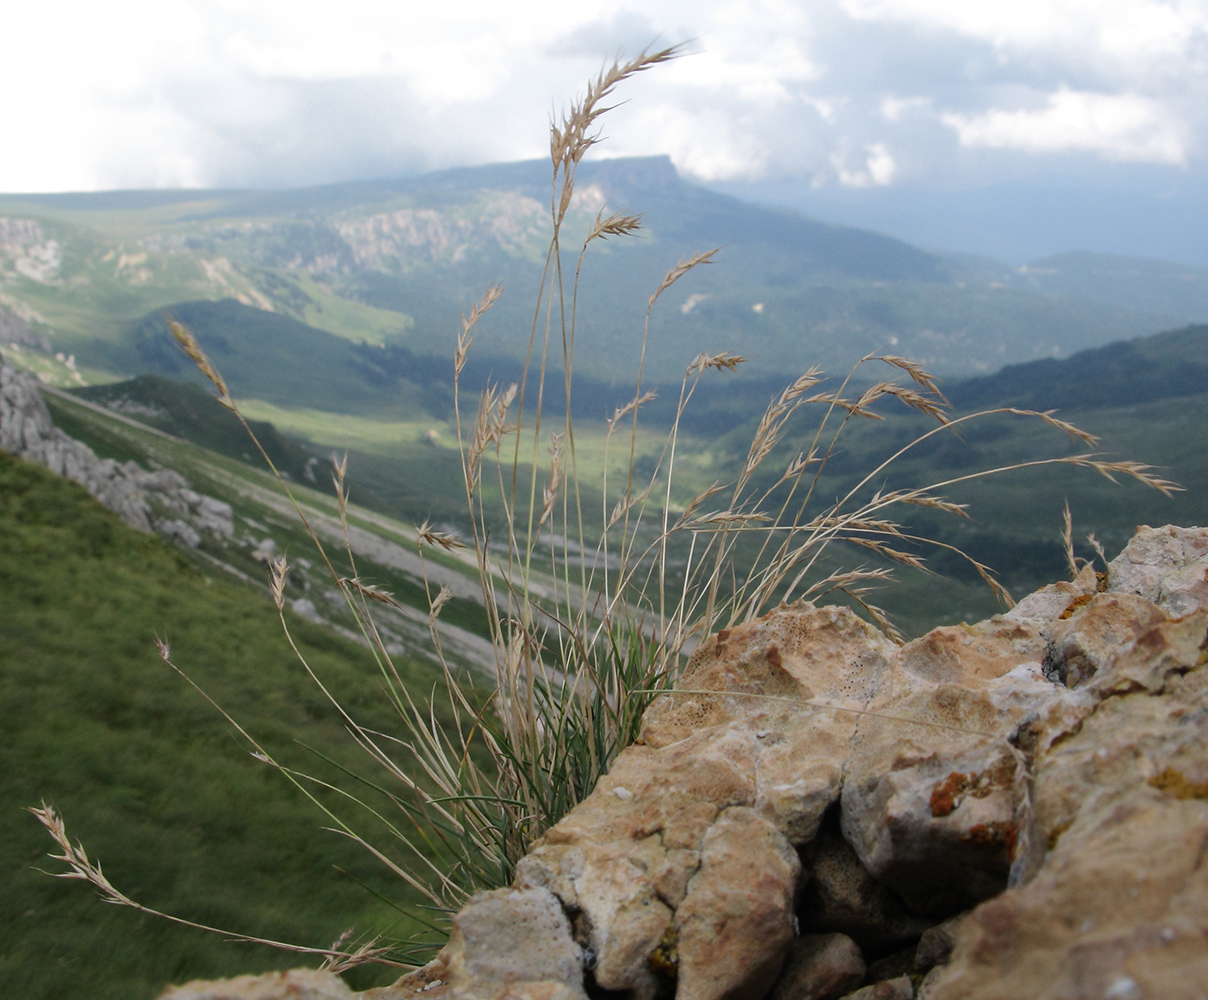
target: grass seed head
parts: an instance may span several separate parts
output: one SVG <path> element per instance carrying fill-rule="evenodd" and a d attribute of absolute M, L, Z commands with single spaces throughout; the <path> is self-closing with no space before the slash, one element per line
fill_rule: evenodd
<path fill-rule="evenodd" d="M 426 545 L 441 548 L 447 551 L 467 547 L 456 535 L 433 528 L 429 521 L 426 520 L 416 528 L 417 541 L 420 546 Z"/>
<path fill-rule="evenodd" d="M 174 320 L 168 320 L 167 325 L 172 335 L 181 349 L 194 363 L 199 370 L 208 378 L 218 391 L 219 402 L 229 409 L 234 410 L 235 406 L 224 379 L 202 349 L 193 333 L 183 324 Z"/>
<path fill-rule="evenodd" d="M 283 610 L 284 602 L 284 591 L 288 570 L 286 557 L 283 555 L 271 562 L 271 576 L 270 587 L 273 600 L 279 612 Z"/>

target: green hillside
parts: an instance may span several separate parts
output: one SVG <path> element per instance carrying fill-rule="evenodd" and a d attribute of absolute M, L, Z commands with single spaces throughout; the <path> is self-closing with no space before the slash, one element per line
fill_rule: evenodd
<path fill-rule="evenodd" d="M 1208 390 L 1208 327 L 1200 324 L 1081 352 L 1066 360 L 1046 359 L 1006 367 L 992 376 L 962 381 L 952 386 L 947 394 L 957 406 L 1014 405 L 1023 407 L 1077 411 L 1108 409 L 1125 405 L 1198 395 Z"/>
<path fill-rule="evenodd" d="M 113 363 L 121 370 L 151 373 L 209 385 L 168 334 L 165 315 L 186 324 L 221 371 L 236 398 L 256 398 L 277 404 L 357 414 L 382 412 L 401 419 L 421 412 L 407 383 L 383 386 L 372 381 L 372 373 L 358 357 L 351 342 L 291 318 L 224 299 L 216 302 L 202 301 L 178 303 L 169 310 L 149 314 L 128 325 L 114 342 L 104 346 L 97 342 L 82 346 L 77 356 L 82 363 L 98 367 Z"/>
<path fill-rule="evenodd" d="M 209 392 L 195 384 L 176 381 L 157 375 L 145 375 L 129 381 L 74 389 L 73 395 L 135 418 L 150 426 L 220 454 L 261 467 L 263 462 L 242 423 Z M 270 422 L 250 421 L 249 425 L 274 466 L 290 478 L 311 483 L 321 490 L 328 487 L 327 476 L 318 477 L 314 471 L 319 458 L 294 440 L 280 433 Z M 75 416 L 64 413 L 59 415 L 58 425 L 78 440 L 87 438 L 91 433 Z"/>
<path fill-rule="evenodd" d="M 1184 488 L 1170 498 L 1123 477 L 1117 485 L 1090 471 L 1057 466 L 1015 472 L 944 489 L 945 497 L 970 504 L 968 520 L 938 516 L 925 511 L 897 511 L 919 534 L 958 546 L 998 571 L 1016 597 L 1067 574 L 1060 534 L 1064 503 L 1071 505 L 1079 557 L 1095 557 L 1084 536 L 1092 531 L 1111 557 L 1120 551 L 1139 524 L 1208 524 L 1208 383 L 1202 359 L 1208 356 L 1208 328 L 1200 325 L 1083 352 L 1063 361 L 1045 360 L 1007 368 L 992 376 L 943 385 L 958 414 L 1006 406 L 1050 411 L 1101 438 L 1093 449 L 1033 420 L 1003 414 L 934 437 L 908 452 L 864 491 L 919 487 L 1017 463 L 1098 451 L 1104 459 L 1141 461 Z M 953 554 L 915 547 L 944 578 L 920 578 L 903 569 L 897 573 L 908 585 L 883 589 L 877 598 L 912 635 L 933 625 L 981 618 L 996 611 L 996 603 L 967 564 Z M 935 424 L 890 404 L 884 422 L 862 421 L 850 424 L 816 491 L 820 497 L 842 497 L 869 471 Z M 755 421 L 752 417 L 711 443 L 720 465 L 733 469 L 745 456 Z M 809 439 L 789 436 L 766 467 L 782 469 Z M 854 549 L 844 554 L 845 564 L 869 561 Z"/>
<path fill-rule="evenodd" d="M 0 723 L 0 857 L 6 889 L 0 904 L 5 935 L 0 952 L 0 997 L 27 1000 L 75 995 L 84 987 L 90 997 L 147 1000 L 169 982 L 297 965 L 297 958 L 182 928 L 102 904 L 87 887 L 41 875 L 34 867 L 59 868 L 45 857 L 52 842 L 22 807 L 52 801 L 116 885 L 149 906 L 237 931 L 324 947 L 349 927 L 404 936 L 414 928 L 357 882 L 390 899 L 413 903 L 396 879 L 348 840 L 320 831 L 324 817 L 279 775 L 258 762 L 214 710 L 156 656 L 155 637 L 169 641 L 176 663 L 283 760 L 316 774 L 330 769 L 298 741 L 359 770 L 366 763 L 290 651 L 268 598 L 202 571 L 160 541 L 129 529 L 72 483 L 0 453 L 0 616 L 5 624 L 0 680 L 6 710 Z M 364 650 L 290 614 L 290 625 L 308 660 L 357 716 L 387 730 L 393 725 L 372 660 Z M 437 678 L 431 667 L 404 657 L 396 661 L 418 690 L 429 690 Z M 353 974 L 361 987 L 390 980 L 388 969 Z"/>
<path fill-rule="evenodd" d="M 994 376 L 945 384 L 944 389 L 960 412 L 1006 405 L 1059 411 L 1061 416 L 1100 436 L 1106 457 L 1144 461 L 1186 489 L 1171 499 L 1132 483 L 1116 485 L 1092 473 L 1065 468 L 1018 473 L 949 491 L 972 504 L 970 521 L 944 519 L 913 512 L 910 520 L 921 532 L 959 546 L 1000 571 L 1013 593 L 1025 593 L 1066 573 L 1060 534 L 1063 503 L 1069 498 L 1082 556 L 1094 554 L 1081 540 L 1092 530 L 1110 552 L 1119 551 L 1138 523 L 1208 524 L 1208 460 L 1199 444 L 1208 438 L 1208 393 L 1200 358 L 1208 357 L 1208 327 L 1191 327 L 1082 352 L 1064 361 L 1050 359 L 1007 368 Z M 360 501 L 385 514 L 459 524 L 464 501 L 456 452 L 447 433 L 438 444 L 390 430 L 411 425 L 363 423 L 326 418 L 323 445 L 340 447 L 342 426 L 351 435 L 380 427 L 381 441 L 351 450 L 350 467 Z M 788 379 L 738 380 L 713 373 L 688 412 L 679 442 L 679 490 L 683 499 L 714 481 L 733 481 L 746 453 L 759 411 Z M 940 436 L 907 454 L 875 487 L 912 486 L 967 475 L 978 470 L 1081 451 L 1062 434 L 1019 419 L 1001 417 Z M 993 614 L 997 604 L 962 560 L 937 552 L 930 561 L 945 577 L 918 579 L 903 570 L 908 586 L 887 589 L 879 596 L 907 633 L 918 634 L 934 625 Z M 868 470 L 929 427 L 924 421 L 888 406 L 889 421 L 850 425 L 816 494 L 839 497 Z M 580 378 L 576 416 L 587 495 L 596 496 L 591 442 L 600 436 L 599 417 L 622 399 L 620 386 Z M 372 349 L 385 373 L 392 361 L 401 371 L 424 374 L 425 400 L 440 402 L 442 368 L 397 349 Z M 676 393 L 665 385 L 662 397 L 645 411 L 649 435 L 639 452 L 639 471 L 651 469 Z M 766 468 L 777 469 L 806 445 L 813 426 L 804 420 L 799 434 L 789 435 Z M 466 379 L 513 376 L 509 363 L 484 364 L 479 372 L 467 368 Z M 866 554 L 850 550 L 834 557 L 845 564 L 867 562 Z M 594 498 L 585 506 L 590 514 L 600 507 Z"/>

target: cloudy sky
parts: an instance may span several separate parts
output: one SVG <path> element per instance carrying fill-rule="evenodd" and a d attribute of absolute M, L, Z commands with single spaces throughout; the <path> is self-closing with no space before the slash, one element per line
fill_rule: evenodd
<path fill-rule="evenodd" d="M 745 195 L 794 205 L 814 214 L 891 231 L 930 245 L 1020 257 L 1071 246 L 1208 262 L 1208 0 L 646 0 L 642 3 L 549 0 L 429 2 L 414 0 L 111 0 L 105 3 L 46 0 L 6 7 L 1 110 L 0 192 L 144 187 L 301 185 L 545 155 L 547 120 L 607 58 L 632 54 L 651 43 L 686 43 L 686 57 L 625 86 L 626 104 L 608 120 L 605 155 L 669 154 L 685 176 Z"/>

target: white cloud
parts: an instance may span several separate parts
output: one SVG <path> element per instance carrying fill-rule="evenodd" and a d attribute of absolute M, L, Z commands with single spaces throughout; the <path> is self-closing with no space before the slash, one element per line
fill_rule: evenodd
<path fill-rule="evenodd" d="M 722 181 L 761 175 L 767 167 L 766 153 L 741 124 L 721 110 L 704 108 L 690 112 L 675 104 L 644 104 L 634 111 L 624 140 L 608 143 L 607 155 L 641 155 L 657 152 L 668 154 L 680 170 L 701 181 Z"/>
<path fill-rule="evenodd" d="M 974 2 L 967 0 L 842 0 L 842 8 L 854 17 L 864 20 L 896 20 L 935 30 L 948 30 L 1004 48 L 1030 49 L 1075 44 L 1092 47 L 1123 62 L 1140 62 L 1185 53 L 1208 29 L 1208 5 L 1201 0 L 1014 0 L 1010 3 Z"/>
<path fill-rule="evenodd" d="M 693 54 L 622 87 L 619 108 L 607 119 L 605 155 L 670 154 L 680 168 L 701 179 L 795 178 L 827 185 L 885 187 L 970 170 L 968 150 L 1006 172 L 1026 158 L 1075 150 L 1100 158 L 1161 164 L 1196 163 L 1208 152 L 1208 0 L 810 0 L 583 0 L 571 6 L 560 0 L 461 0 L 456 4 L 383 0 L 215 0 L 42 0 L 5 10 L 5 59 L 0 62 L 0 131 L 11 154 L 0 160 L 0 190 L 172 185 L 293 184 L 544 155 L 546 122 L 608 58 L 634 54 L 643 44 L 690 41 Z"/>
<path fill-rule="evenodd" d="M 942 116 L 943 122 L 957 131 L 962 146 L 1017 150 L 1029 153 L 1091 152 L 1113 160 L 1180 165 L 1186 163 L 1186 152 L 1180 129 L 1156 102 L 1132 94 L 1110 95 L 1062 90 L 1049 96 L 1046 107 L 1036 110 L 994 110 L 973 116 L 948 113 Z"/>
<path fill-rule="evenodd" d="M 847 158 L 838 153 L 832 156 L 832 163 L 839 183 L 845 187 L 855 188 L 883 187 L 892 184 L 897 172 L 897 164 L 883 143 L 875 143 L 864 149 L 864 161 L 859 167 L 851 168 L 847 165 Z"/>
<path fill-rule="evenodd" d="M 897 122 L 910 114 L 929 111 L 933 103 L 932 99 L 928 97 L 915 97 L 901 98 L 894 95 L 887 95 L 881 100 L 880 109 L 881 116 L 888 122 Z"/>

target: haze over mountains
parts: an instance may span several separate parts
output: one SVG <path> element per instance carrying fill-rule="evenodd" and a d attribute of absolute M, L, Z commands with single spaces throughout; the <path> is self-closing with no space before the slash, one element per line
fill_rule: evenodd
<path fill-rule="evenodd" d="M 0 196 L 0 338 L 74 356 L 82 382 L 154 372 L 176 374 L 159 313 L 209 317 L 201 325 L 229 379 L 251 378 L 245 394 L 284 401 L 289 385 L 272 386 L 271 356 L 290 365 L 324 357 L 336 410 L 372 410 L 374 363 L 394 382 L 399 358 L 445 364 L 450 357 L 459 315 L 494 280 L 509 288 L 484 321 L 475 349 L 478 360 L 520 358 L 527 347 L 548 237 L 549 167 L 533 161 L 454 170 L 398 180 L 350 183 L 287 191 L 172 191 Z M 595 241 L 583 267 L 576 335 L 576 371 L 606 382 L 628 383 L 636 372 L 648 295 L 679 258 L 720 245 L 716 262 L 687 275 L 660 300 L 651 317 L 646 369 L 649 377 L 676 381 L 696 352 L 729 350 L 746 356 L 745 377 L 767 377 L 819 364 L 835 372 L 871 350 L 911 356 L 945 376 L 975 375 L 1208 319 L 1208 269 L 1073 251 L 1018 268 L 970 255 L 938 255 L 873 232 L 820 223 L 791 212 L 759 207 L 682 181 L 666 157 L 584 162 L 563 243 L 563 274 L 569 288 L 580 239 L 600 209 L 642 211 L 646 228 L 640 239 Z M 228 307 L 183 305 L 227 299 Z"/>

